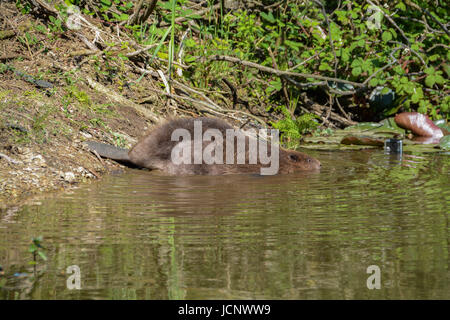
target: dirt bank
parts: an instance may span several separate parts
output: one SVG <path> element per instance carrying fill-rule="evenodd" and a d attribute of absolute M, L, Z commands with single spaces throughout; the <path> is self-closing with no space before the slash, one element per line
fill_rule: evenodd
<path fill-rule="evenodd" d="M 37 20 L 19 14 L 13 3 L 0 3 L 0 30 L 12 32 L 0 41 L 0 208 L 16 205 L 36 195 L 43 195 L 50 191 L 64 190 L 80 183 L 99 178 L 105 173 L 121 168 L 118 164 L 105 160 L 101 160 L 87 150 L 83 142 L 88 139 L 103 141 L 123 147 L 129 147 L 151 127 L 152 121 L 132 107 L 118 103 L 116 99 L 91 87 L 86 79 L 94 76 L 92 58 L 81 63 L 70 54 L 84 46 L 78 41 L 62 36 L 55 37 Z M 136 99 L 143 93 L 145 86 L 154 86 L 144 80 L 137 86 L 124 88 L 121 93 L 125 99 Z M 153 109 L 165 107 L 162 100 L 149 107 Z M 121 78 L 125 78 L 129 69 L 123 68 Z M 106 83 L 105 79 L 94 78 L 93 82 Z M 109 85 L 116 89 L 120 86 L 113 80 Z M 100 74 L 103 67 L 100 62 Z"/>

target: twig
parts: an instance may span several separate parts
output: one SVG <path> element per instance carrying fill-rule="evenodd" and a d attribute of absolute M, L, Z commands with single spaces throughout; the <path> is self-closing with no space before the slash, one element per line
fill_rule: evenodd
<path fill-rule="evenodd" d="M 125 56 L 129 58 L 132 57 L 136 56 L 153 48 L 159 45 L 157 44 L 159 43 L 154 43 L 156 44 L 149 45 L 147 46 L 130 53 L 125 54 Z"/>
<path fill-rule="evenodd" d="M 94 45 L 96 44 L 91 43 L 83 34 L 76 32 L 75 33 L 86 46 L 91 50 L 96 52 L 101 51 Z"/>
<path fill-rule="evenodd" d="M 332 38 L 332 35 L 330 25 L 327 14 L 326 13 L 325 8 L 321 1 L 317 0 L 314 0 L 314 2 L 320 6 L 326 22 L 328 29 L 328 36 L 331 49 L 334 56 L 334 73 L 336 78 L 337 76 L 337 70 L 338 62 L 337 57 L 334 46 Z M 340 2 L 339 5 L 340 7 Z"/>
<path fill-rule="evenodd" d="M 206 102 L 199 100 L 194 99 L 190 97 L 178 95 L 151 88 L 147 88 L 147 90 L 152 91 L 159 94 L 159 95 L 163 95 L 173 99 L 180 99 L 192 102 L 194 107 L 199 111 L 209 113 L 218 116 L 227 116 L 237 120 L 242 121 L 226 114 L 231 113 L 235 113 L 242 114 L 248 117 L 250 117 L 256 120 L 265 126 L 266 125 L 264 121 L 253 115 L 239 110 L 233 110 L 223 109 L 219 107 L 220 109 L 216 111 L 216 105 L 212 105 Z M 145 103 L 148 98 L 144 98 L 139 101 L 139 103 Z"/>
<path fill-rule="evenodd" d="M 323 49 L 321 50 L 312 56 L 306 59 L 300 63 L 286 70 L 286 71 L 290 71 L 295 69 L 309 61 L 316 58 L 321 53 L 326 49 Z"/>
<path fill-rule="evenodd" d="M 380 11 L 387 20 L 395 27 L 406 41 L 408 45 L 409 48 L 410 46 L 410 42 L 401 28 L 397 25 L 393 19 L 380 8 Z M 379 7 L 377 8 L 381 7 L 376 5 L 371 1 L 369 0 L 366 0 L 367 2 L 368 3 L 375 7 Z"/>
<path fill-rule="evenodd" d="M 405 3 L 415 8 L 421 12 L 422 13 L 424 12 L 434 20 L 449 37 L 450 37 L 450 33 L 446 27 L 445 25 L 444 25 L 434 16 L 426 9 L 421 7 L 409 0 L 406 0 Z"/>
<path fill-rule="evenodd" d="M 185 21 L 196 15 L 201 16 L 204 14 L 214 10 L 220 9 L 221 4 L 219 2 L 218 4 L 211 6 L 213 7 L 208 7 L 200 10 L 196 12 L 194 12 L 190 15 L 176 18 L 174 22 L 178 24 Z M 164 27 L 168 25 L 169 25 L 169 23 L 165 23 L 160 25 L 162 26 L 160 27 Z"/>
<path fill-rule="evenodd" d="M 25 0 L 36 9 L 39 10 L 39 9 L 47 14 L 47 15 L 58 16 L 59 14 L 57 10 L 55 8 L 41 0 Z"/>
<path fill-rule="evenodd" d="M 425 61 L 420 55 L 417 51 L 414 50 L 402 43 L 397 41 L 389 41 L 389 43 L 392 43 L 400 45 L 408 50 L 409 50 L 417 56 L 423 65 L 427 67 L 427 65 Z"/>
<path fill-rule="evenodd" d="M 394 53 L 400 49 L 402 48 L 400 47 L 396 47 L 390 54 L 390 56 L 392 60 L 386 65 L 383 67 L 379 69 L 365 80 L 362 84 L 367 85 L 371 79 L 375 77 L 377 74 L 383 71 L 393 65 L 393 64 L 397 62 L 397 60 L 393 55 Z"/>
<path fill-rule="evenodd" d="M 157 0 L 140 0 L 137 6 L 135 7 L 134 12 L 129 18 L 127 22 L 128 25 L 133 25 L 137 23 L 139 24 L 145 22 L 153 11 L 157 3 Z M 145 10 L 142 15 L 139 15 L 140 12 L 145 1 L 146 5 Z"/>
<path fill-rule="evenodd" d="M 426 52 L 430 52 L 432 50 L 437 47 L 443 47 L 449 50 L 450 50 L 450 46 L 442 44 L 436 44 L 434 45 L 428 49 L 427 48 Z"/>
<path fill-rule="evenodd" d="M 337 97 L 335 97 L 336 105 L 337 103 L 338 107 L 342 113 L 347 119 L 351 121 L 351 117 L 345 112 L 339 101 L 339 98 Z"/>
<path fill-rule="evenodd" d="M 285 96 L 287 106 L 288 105 L 290 105 L 290 101 L 286 86 L 285 80 L 282 78 L 281 80 L 282 84 L 282 88 L 284 96 Z M 268 51 L 270 56 L 271 56 L 272 62 L 273 67 L 274 65 L 274 69 L 279 70 L 276 60 L 276 59 L 270 47 L 268 47 Z"/>
<path fill-rule="evenodd" d="M 0 159 L 2 158 L 6 160 L 8 162 L 14 164 L 21 164 L 21 162 L 13 159 L 6 155 L 2 153 L 0 153 Z"/>
<path fill-rule="evenodd" d="M 0 56 L 0 61 L 13 60 L 11 59 L 21 58 L 25 58 L 25 56 L 15 54 L 11 54 L 11 55 Z"/>
<path fill-rule="evenodd" d="M 137 21 L 139 17 L 139 13 L 142 7 L 144 0 L 139 0 L 138 4 L 135 6 L 133 14 L 128 18 L 127 23 L 129 25 L 134 25 Z"/>
<path fill-rule="evenodd" d="M 310 78 L 341 83 L 349 84 L 358 87 L 364 87 L 363 84 L 341 79 L 312 74 L 299 73 L 279 70 L 264 66 L 251 62 L 239 59 L 234 57 L 218 55 L 210 56 L 208 58 L 213 61 L 225 61 L 239 64 L 250 67 L 255 68 L 264 72 L 272 73 L 278 76 L 288 76 L 304 78 Z"/>

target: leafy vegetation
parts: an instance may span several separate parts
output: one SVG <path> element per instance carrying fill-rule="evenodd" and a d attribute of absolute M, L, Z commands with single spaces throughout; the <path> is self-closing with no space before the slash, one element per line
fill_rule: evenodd
<path fill-rule="evenodd" d="M 140 1 L 106 0 L 95 2 L 79 0 L 54 1 L 54 5 L 59 13 L 58 17 L 50 16 L 47 25 L 49 32 L 55 35 L 68 32 L 64 21 L 70 17 L 69 5 L 78 6 L 82 15 L 108 27 L 119 26 L 125 32 L 120 43 L 104 41 L 103 55 L 91 56 L 98 77 L 104 82 L 114 83 L 120 91 L 130 82 L 125 65 L 131 59 L 125 53 L 135 49 L 135 44 L 148 47 L 142 61 L 151 67 L 158 58 L 168 62 L 167 73 L 170 88 L 172 78 L 209 93 L 212 98 L 220 98 L 227 94 L 221 79 L 228 79 L 237 90 L 237 96 L 245 98 L 248 106 L 256 106 L 265 118 L 265 122 L 282 131 L 285 138 L 296 139 L 309 132 L 322 132 L 325 125 L 332 128 L 347 126 L 355 121 L 378 121 L 401 111 L 417 111 L 429 115 L 434 119 L 448 119 L 450 114 L 449 77 L 450 72 L 449 53 L 448 11 L 444 1 L 403 0 L 391 1 L 263 1 L 259 3 L 231 2 L 231 7 L 222 7 L 222 1 L 208 1 L 208 8 L 200 7 L 187 0 L 158 1 L 152 17 L 144 21 L 133 19 Z M 26 46 L 38 45 L 39 41 L 31 34 L 26 33 L 19 39 Z M 25 13 L 31 13 L 30 0 L 17 0 L 17 6 Z M 215 56 L 235 57 L 240 60 L 211 59 Z M 291 74 L 278 74 L 279 69 Z M 318 119 L 325 119 L 319 128 Z M 176 62 L 187 66 L 180 69 Z M 90 120 L 97 125 L 102 121 Z M 141 74 L 137 82 L 146 74 Z"/>
<path fill-rule="evenodd" d="M 32 265 L 37 265 L 37 256 L 39 256 L 42 260 L 46 261 L 48 259 L 47 258 L 43 250 L 44 249 L 42 245 L 43 238 L 44 237 L 40 236 L 39 237 L 35 237 L 33 238 L 29 247 L 29 251 L 31 254 L 32 252 L 33 260 L 28 263 Z"/>
<path fill-rule="evenodd" d="M 279 107 L 279 108 L 284 116 L 284 118 L 276 122 L 271 123 L 273 127 L 281 132 L 281 140 L 289 146 L 297 146 L 296 140 L 297 141 L 305 134 L 315 129 L 319 126 L 319 123 L 317 122 L 318 116 L 314 114 L 310 113 L 306 113 L 293 119 L 291 115 L 287 109 L 283 106 Z"/>

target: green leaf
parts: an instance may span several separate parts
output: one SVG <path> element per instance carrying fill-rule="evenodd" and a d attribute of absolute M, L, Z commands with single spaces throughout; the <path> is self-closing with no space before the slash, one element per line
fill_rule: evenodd
<path fill-rule="evenodd" d="M 433 75 L 435 73 L 435 69 L 433 67 L 429 67 L 425 69 L 424 72 L 429 75 Z"/>
<path fill-rule="evenodd" d="M 439 147 L 444 150 L 450 150 L 450 135 L 446 135 L 448 136 L 445 136 L 441 138 L 439 143 Z"/>
<path fill-rule="evenodd" d="M 406 7 L 404 3 L 402 2 L 399 3 L 394 7 L 402 11 L 406 11 Z"/>
<path fill-rule="evenodd" d="M 392 40 L 392 36 L 391 32 L 387 31 L 384 31 L 382 35 L 382 39 L 384 42 L 388 42 L 388 41 Z"/>
<path fill-rule="evenodd" d="M 432 62 L 437 60 L 440 56 L 441 55 L 435 54 L 433 56 L 432 54 L 429 58 L 429 61 L 433 61 Z"/>
<path fill-rule="evenodd" d="M 449 64 L 445 64 L 444 63 L 443 68 L 448 78 L 450 78 L 450 66 Z"/>
<path fill-rule="evenodd" d="M 395 72 L 400 75 L 405 73 L 401 66 L 398 65 L 393 68 L 394 72 Z"/>
<path fill-rule="evenodd" d="M 444 84 L 444 80 L 445 81 L 443 77 L 440 75 L 436 75 L 435 78 L 435 82 L 438 84 L 442 84 L 440 85 Z"/>
<path fill-rule="evenodd" d="M 42 251 L 38 251 L 39 256 L 45 261 L 47 261 L 47 257 L 46 256 Z"/>
<path fill-rule="evenodd" d="M 413 93 L 411 97 L 411 101 L 416 104 L 420 101 L 419 100 L 423 98 L 423 93 L 422 88 L 418 87 L 420 88 L 416 88 L 414 93 Z"/>
<path fill-rule="evenodd" d="M 343 62 L 348 62 L 350 60 L 350 56 L 349 49 L 346 49 L 342 48 L 341 51 L 341 57 Z"/>
<path fill-rule="evenodd" d="M 420 50 L 420 46 L 416 43 L 413 43 L 411 46 L 412 51 L 413 50 L 418 51 Z"/>
<path fill-rule="evenodd" d="M 436 80 L 434 75 L 429 75 L 431 76 L 427 76 L 425 80 L 425 84 L 429 87 L 431 87 L 435 84 Z"/>
<path fill-rule="evenodd" d="M 379 80 L 375 78 L 373 78 L 369 81 L 369 85 L 373 87 L 376 87 L 378 84 Z"/>
<path fill-rule="evenodd" d="M 358 58 L 352 61 L 354 62 L 351 63 L 351 67 L 359 67 L 363 64 L 363 60 L 360 58 Z"/>
<path fill-rule="evenodd" d="M 355 76 L 359 76 L 362 72 L 362 68 L 360 67 L 356 67 L 352 69 L 352 75 Z"/>
<path fill-rule="evenodd" d="M 319 70 L 323 71 L 327 70 L 329 71 L 333 71 L 333 70 L 329 64 L 325 62 L 322 62 L 319 67 Z"/>
<path fill-rule="evenodd" d="M 285 40 L 285 44 L 291 48 L 292 49 L 296 51 L 300 51 L 300 48 L 304 45 L 301 43 L 288 40 Z"/>
<path fill-rule="evenodd" d="M 269 14 L 267 14 L 263 12 L 261 12 L 260 15 L 262 18 L 271 23 L 274 23 L 276 21 L 272 13 L 270 11 Z"/>
<path fill-rule="evenodd" d="M 381 90 L 381 94 L 384 95 L 388 94 L 390 92 L 390 88 L 386 87 L 385 87 Z"/>
<path fill-rule="evenodd" d="M 419 107 L 417 111 L 420 113 L 426 114 L 428 110 L 428 108 L 429 102 L 425 101 L 426 100 L 421 100 L 419 103 Z"/>
<path fill-rule="evenodd" d="M 108 0 L 100 0 L 100 3 L 107 7 L 110 7 L 112 4 L 112 2 Z"/>

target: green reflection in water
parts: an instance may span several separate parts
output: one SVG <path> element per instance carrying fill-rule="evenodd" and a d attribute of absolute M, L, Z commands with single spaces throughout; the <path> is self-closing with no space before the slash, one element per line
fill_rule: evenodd
<path fill-rule="evenodd" d="M 76 191 L 15 210 L 0 213 L 0 264 L 5 270 L 0 295 L 2 299 L 332 299 L 421 299 L 450 299 L 449 262 L 449 157 L 437 155 L 404 155 L 401 160 L 389 157 L 376 150 L 354 152 L 321 152 L 312 155 L 321 160 L 324 167 L 320 173 L 265 177 L 250 176 L 194 177 L 171 177 L 143 171 L 129 170 L 126 174 L 107 177 L 102 181 L 82 186 Z M 27 250 L 31 237 L 43 234 L 48 261 L 39 264 L 36 278 L 32 277 Z M 67 290 L 65 268 L 77 264 L 81 270 L 82 290 Z M 380 266 L 382 289 L 368 290 L 366 268 L 371 265 Z M 30 274 L 22 277 L 13 276 L 17 272 Z"/>

